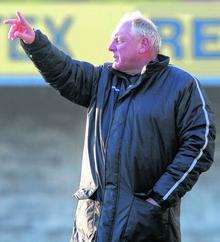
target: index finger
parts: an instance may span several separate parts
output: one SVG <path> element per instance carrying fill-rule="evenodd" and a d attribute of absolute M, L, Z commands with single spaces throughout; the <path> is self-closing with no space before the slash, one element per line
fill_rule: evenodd
<path fill-rule="evenodd" d="M 19 11 L 16 11 L 16 15 L 19 21 L 24 24 L 27 24 L 27 21 L 26 20 Z"/>

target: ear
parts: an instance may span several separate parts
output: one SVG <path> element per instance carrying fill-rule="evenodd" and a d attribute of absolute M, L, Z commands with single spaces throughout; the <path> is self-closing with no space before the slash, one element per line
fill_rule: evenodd
<path fill-rule="evenodd" d="M 144 37 L 141 39 L 139 53 L 142 54 L 143 54 L 149 51 L 150 45 L 150 44 L 149 40 L 145 37 Z"/>

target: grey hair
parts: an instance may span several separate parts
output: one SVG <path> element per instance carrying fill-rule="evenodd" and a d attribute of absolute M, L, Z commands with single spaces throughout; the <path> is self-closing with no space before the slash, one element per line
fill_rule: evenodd
<path fill-rule="evenodd" d="M 160 50 L 161 44 L 161 38 L 158 30 L 156 26 L 149 18 L 145 18 L 139 11 L 133 11 L 135 12 L 127 13 L 120 19 L 118 26 L 120 26 L 124 23 L 127 22 L 131 22 L 132 26 L 132 31 L 135 33 L 145 37 L 150 41 L 151 46 L 154 50 L 156 54 L 158 54 Z"/>

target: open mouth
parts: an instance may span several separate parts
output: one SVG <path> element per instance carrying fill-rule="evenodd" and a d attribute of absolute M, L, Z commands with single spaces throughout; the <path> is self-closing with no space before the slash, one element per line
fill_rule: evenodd
<path fill-rule="evenodd" d="M 118 58 L 115 54 L 113 57 L 116 61 Z"/>

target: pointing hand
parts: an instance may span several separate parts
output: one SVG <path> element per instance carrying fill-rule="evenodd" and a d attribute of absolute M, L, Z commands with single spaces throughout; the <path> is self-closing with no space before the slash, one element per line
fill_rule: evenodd
<path fill-rule="evenodd" d="M 15 19 L 8 19 L 3 21 L 4 24 L 8 24 L 10 25 L 10 29 L 8 33 L 8 39 L 13 40 L 17 38 L 19 38 L 23 40 L 25 44 L 30 44 L 34 41 L 35 37 L 35 33 L 33 29 L 26 19 L 22 16 L 20 12 L 17 11 L 16 14 L 17 18 Z"/>

